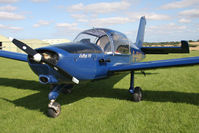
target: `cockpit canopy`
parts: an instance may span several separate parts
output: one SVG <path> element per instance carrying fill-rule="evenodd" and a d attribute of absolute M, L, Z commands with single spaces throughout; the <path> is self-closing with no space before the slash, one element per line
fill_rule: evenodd
<path fill-rule="evenodd" d="M 119 32 L 107 29 L 95 28 L 93 29 L 87 30 L 82 32 L 74 39 L 74 43 L 79 43 L 92 44 L 96 45 L 101 48 L 102 51 L 107 54 L 130 54 L 130 44 L 128 38 L 123 34 Z"/>

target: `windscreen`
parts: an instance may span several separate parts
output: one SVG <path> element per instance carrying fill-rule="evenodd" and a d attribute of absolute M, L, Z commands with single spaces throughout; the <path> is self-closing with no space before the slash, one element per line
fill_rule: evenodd
<path fill-rule="evenodd" d="M 78 43 L 91 44 L 95 45 L 101 48 L 102 51 L 106 54 L 130 54 L 130 44 L 128 38 L 123 34 L 119 32 L 107 29 L 89 29 L 91 30 L 87 30 L 81 33 L 75 38 L 74 43 Z"/>
<path fill-rule="evenodd" d="M 74 43 L 80 43 L 89 44 L 93 44 L 101 48 L 101 50 L 105 53 L 111 52 L 111 47 L 110 40 L 109 38 L 103 30 L 99 30 L 93 29 L 91 30 L 85 31 L 81 33 L 75 38 Z"/>
<path fill-rule="evenodd" d="M 79 34 L 75 39 L 74 42 L 77 43 L 91 43 L 96 44 L 96 42 L 98 39 L 98 37 L 88 34 L 84 33 Z"/>

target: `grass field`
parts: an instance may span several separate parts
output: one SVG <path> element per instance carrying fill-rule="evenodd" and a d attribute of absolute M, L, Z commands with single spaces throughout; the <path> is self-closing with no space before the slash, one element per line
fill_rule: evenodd
<path fill-rule="evenodd" d="M 2 58 L 0 58 L 0 133 L 22 133 L 59 132 L 70 133 L 74 132 L 78 133 L 83 132 L 87 133 L 91 132 L 108 133 L 112 132 L 117 133 L 129 132 L 136 133 L 159 133 L 163 132 L 168 133 L 199 133 L 199 66 L 188 67 L 167 69 L 148 70 L 146 77 L 145 77 L 137 71 L 135 75 L 135 84 L 142 87 L 144 95 L 143 101 L 136 103 L 129 100 L 131 97 L 128 92 L 130 75 L 127 72 L 119 74 L 105 80 L 101 80 L 78 86 L 75 87 L 73 92 L 67 95 L 61 94 L 57 101 L 62 105 L 62 111 L 59 117 L 54 119 L 46 117 L 46 112 L 48 101 L 49 86 L 41 85 L 38 81 L 38 77 L 33 74 L 26 63 Z M 199 56 L 199 51 L 194 51 L 189 54 L 155 55 L 150 55 L 144 60 L 154 60 L 195 56 Z"/>

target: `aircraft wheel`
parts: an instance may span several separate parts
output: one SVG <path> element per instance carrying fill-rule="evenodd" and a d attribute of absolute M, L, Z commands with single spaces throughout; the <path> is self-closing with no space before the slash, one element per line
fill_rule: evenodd
<path fill-rule="evenodd" d="M 59 103 L 55 102 L 54 102 L 52 106 L 53 107 L 48 108 L 48 110 L 47 114 L 49 117 L 53 117 L 54 118 L 58 116 L 61 112 L 61 105 Z"/>
<path fill-rule="evenodd" d="M 133 95 L 133 100 L 136 102 L 138 102 L 142 100 L 142 89 L 139 87 L 135 87 L 134 92 L 132 95 Z"/>

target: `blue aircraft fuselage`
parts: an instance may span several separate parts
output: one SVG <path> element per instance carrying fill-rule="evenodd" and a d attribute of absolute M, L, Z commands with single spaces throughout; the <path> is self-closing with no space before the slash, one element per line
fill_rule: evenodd
<path fill-rule="evenodd" d="M 135 49 L 131 47 L 131 54 L 122 54 L 112 53 L 106 54 L 102 51 L 98 51 L 97 52 L 98 48 L 93 49 L 89 51 L 89 48 L 83 50 L 86 52 L 77 53 L 79 48 L 81 51 L 81 45 L 86 45 L 88 44 L 84 44 L 64 43 L 66 44 L 52 45 L 45 47 L 36 49 L 37 51 L 41 51 L 43 52 L 47 51 L 52 53 L 57 54 L 57 59 L 58 57 L 56 64 L 67 72 L 81 81 L 98 79 L 107 77 L 108 73 L 109 67 L 117 65 L 134 63 L 139 61 L 143 59 L 144 55 L 140 49 Z M 41 83 L 48 84 L 67 83 L 71 83 L 73 82 L 69 79 L 60 74 L 54 69 L 46 64 L 38 63 L 33 62 L 29 60 L 29 64 L 34 73 L 36 73 L 39 77 Z M 71 50 L 67 50 L 67 46 L 69 49 Z M 71 49 L 75 49 L 72 52 Z M 46 78 L 44 79 L 42 81 L 42 78 Z M 44 80 L 47 79 L 48 81 Z"/>

